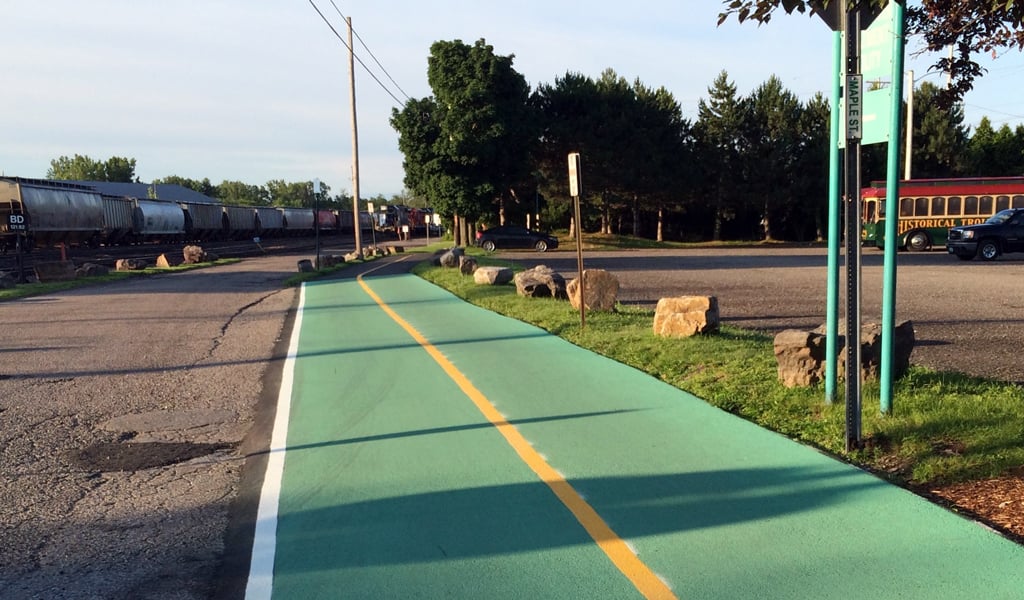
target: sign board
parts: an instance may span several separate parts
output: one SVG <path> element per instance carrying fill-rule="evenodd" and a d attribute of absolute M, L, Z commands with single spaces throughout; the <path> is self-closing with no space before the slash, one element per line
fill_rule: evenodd
<path fill-rule="evenodd" d="M 375 212 L 375 207 L 373 202 L 368 202 L 368 213 L 372 213 L 371 214 Z"/>
<path fill-rule="evenodd" d="M 313 181 L 313 190 L 315 194 L 320 194 L 321 192 L 321 187 L 320 180 L 316 177 Z"/>
<path fill-rule="evenodd" d="M 847 75 L 844 93 L 846 125 L 846 134 L 845 138 L 848 140 L 858 140 L 862 138 L 863 116 L 863 79 L 861 75 Z"/>
<path fill-rule="evenodd" d="M 8 231 L 27 231 L 27 222 L 25 216 L 21 214 L 10 214 L 8 217 Z"/>
<path fill-rule="evenodd" d="M 580 196 L 582 187 L 581 182 L 581 161 L 579 153 L 570 153 L 568 156 L 568 162 L 569 182 L 570 196 L 575 197 Z"/>
<path fill-rule="evenodd" d="M 862 103 L 860 107 L 861 129 L 857 137 L 846 134 L 839 142 L 839 148 L 845 147 L 845 139 L 860 139 L 862 146 L 889 141 L 892 119 L 892 100 L 893 55 L 896 42 L 895 29 L 896 12 L 891 1 L 860 35 L 860 74 L 864 81 L 869 82 L 868 89 L 862 91 Z M 845 32 L 843 32 L 843 64 L 845 64 Z M 840 110 L 844 110 L 845 94 Z"/>

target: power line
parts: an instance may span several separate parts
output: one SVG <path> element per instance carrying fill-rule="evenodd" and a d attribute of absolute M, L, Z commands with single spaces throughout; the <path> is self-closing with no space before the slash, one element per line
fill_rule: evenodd
<path fill-rule="evenodd" d="M 371 71 L 355 53 L 345 40 L 316 5 L 313 0 L 308 0 L 310 4 L 346 49 L 348 49 L 367 73 L 387 94 L 393 98 L 398 105 L 404 105 L 404 103 Z"/>
<path fill-rule="evenodd" d="M 353 28 L 353 32 L 360 43 L 369 54 L 380 69 L 387 77 L 391 82 L 406 99 L 408 101 L 411 99 L 391 76 L 387 70 L 380 62 L 359 35 Z M 334 0 L 330 0 L 336 11 L 343 20 L 347 19 L 341 12 Z"/>

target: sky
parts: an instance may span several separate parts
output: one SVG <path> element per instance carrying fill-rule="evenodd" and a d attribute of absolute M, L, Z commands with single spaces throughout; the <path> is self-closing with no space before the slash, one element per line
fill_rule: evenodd
<path fill-rule="evenodd" d="M 571 72 L 597 78 L 609 67 L 625 79 L 672 91 L 687 118 L 696 120 L 699 100 L 708 98 L 708 88 L 723 69 L 744 96 L 775 74 L 801 100 L 830 90 L 832 33 L 819 18 L 779 12 L 767 26 L 729 21 L 718 27 L 719 0 L 633 0 L 629 3 L 466 0 L 244 0 L 4 0 L 0 56 L 0 175 L 42 178 L 55 158 L 80 154 L 102 161 L 114 155 L 137 159 L 136 174 L 143 182 L 172 175 L 220 183 L 227 179 L 261 186 L 269 180 L 308 181 L 318 177 L 335 192 L 353 193 L 353 146 L 348 50 L 315 10 L 314 3 L 342 38 L 348 38 L 343 15 L 352 19 L 357 57 L 383 85 L 374 80 L 358 61 L 355 67 L 360 197 L 390 196 L 403 192 L 402 154 L 388 118 L 407 99 L 431 96 L 426 74 L 430 45 L 437 40 L 487 41 L 498 55 L 514 55 L 513 66 L 533 88 Z M 965 122 L 973 127 L 985 115 L 998 127 L 1024 123 L 1024 55 L 1015 51 L 985 63 L 989 71 L 965 98 Z M 920 44 L 911 39 L 906 67 L 924 80 L 943 85 L 944 74 L 926 74 L 935 56 L 916 56 Z"/>

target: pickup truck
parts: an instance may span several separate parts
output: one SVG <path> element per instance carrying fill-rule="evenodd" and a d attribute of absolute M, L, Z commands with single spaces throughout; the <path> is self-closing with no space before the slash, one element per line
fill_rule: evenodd
<path fill-rule="evenodd" d="M 1024 208 L 1002 210 L 995 214 L 982 224 L 950 227 L 947 242 L 947 250 L 962 260 L 971 260 L 977 256 L 986 261 L 991 261 L 1005 253 L 1024 252 Z"/>

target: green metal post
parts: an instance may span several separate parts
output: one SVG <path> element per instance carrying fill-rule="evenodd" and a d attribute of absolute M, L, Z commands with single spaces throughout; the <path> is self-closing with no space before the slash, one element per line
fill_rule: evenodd
<path fill-rule="evenodd" d="M 827 290 L 825 400 L 830 405 L 836 398 L 838 351 L 838 296 L 840 272 L 839 263 L 841 230 L 840 225 L 840 156 L 839 145 L 841 117 L 839 103 L 842 91 L 841 82 L 843 74 L 842 55 L 842 32 L 836 29 L 833 33 L 833 87 L 830 106 L 830 140 L 828 210 Z"/>
<path fill-rule="evenodd" d="M 880 411 L 888 415 L 892 410 L 895 322 L 897 270 L 896 265 L 898 240 L 897 231 L 899 192 L 899 177 L 900 119 L 902 104 L 903 62 L 904 54 L 904 11 L 902 3 L 894 2 L 894 38 L 892 64 L 892 118 L 887 157 L 886 212 L 883 280 L 882 331 L 880 370 Z"/>

